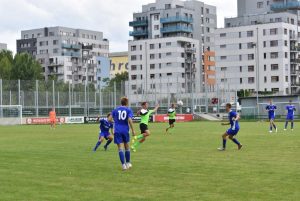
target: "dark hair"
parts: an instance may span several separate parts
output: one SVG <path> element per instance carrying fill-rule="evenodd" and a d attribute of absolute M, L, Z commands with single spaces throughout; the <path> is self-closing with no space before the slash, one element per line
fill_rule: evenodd
<path fill-rule="evenodd" d="M 127 106 L 128 104 L 128 98 L 126 97 L 122 97 L 121 100 L 121 105 L 123 106 Z"/>
<path fill-rule="evenodd" d="M 144 106 L 148 103 L 146 102 L 142 102 L 142 104 L 140 105 Z"/>
<path fill-rule="evenodd" d="M 175 104 L 173 103 L 172 102 L 171 107 L 175 107 Z"/>
<path fill-rule="evenodd" d="M 227 102 L 226 107 L 231 108 L 232 108 L 232 106 L 229 102 L 228 104 Z"/>
<path fill-rule="evenodd" d="M 112 114 L 110 113 L 108 113 L 107 116 L 107 118 Z"/>

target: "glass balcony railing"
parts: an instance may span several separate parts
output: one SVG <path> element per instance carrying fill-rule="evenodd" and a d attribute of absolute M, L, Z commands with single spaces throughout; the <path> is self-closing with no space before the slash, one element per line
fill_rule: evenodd
<path fill-rule="evenodd" d="M 62 43 L 62 48 L 67 49 L 80 49 L 83 47 L 81 45 L 77 44 L 72 44 Z"/>
<path fill-rule="evenodd" d="M 300 2 L 298 1 L 292 1 L 294 2 L 280 3 L 275 3 L 271 5 L 271 10 L 276 11 L 291 10 L 300 10 Z"/>
<path fill-rule="evenodd" d="M 171 27 L 167 27 L 161 28 L 161 32 L 164 33 L 180 32 L 184 32 L 191 33 L 193 32 L 193 28 L 189 27 L 179 26 L 169 26 Z"/>
<path fill-rule="evenodd" d="M 75 57 L 81 57 L 81 53 L 79 52 L 62 52 L 62 56 L 66 56 Z"/>
<path fill-rule="evenodd" d="M 82 45 L 76 44 L 72 44 L 72 49 L 81 49 L 82 47 Z"/>
<path fill-rule="evenodd" d="M 173 16 L 175 17 L 161 18 L 160 21 L 162 24 L 167 23 L 183 22 L 187 23 L 191 23 L 193 22 L 193 18 L 186 17 L 180 16 Z"/>
<path fill-rule="evenodd" d="M 139 20 L 137 21 L 133 21 L 129 22 L 129 26 L 133 27 L 142 26 L 148 26 L 148 21 L 146 20 Z"/>
<path fill-rule="evenodd" d="M 146 30 L 139 30 L 135 31 L 130 31 L 129 34 L 131 36 L 147 36 L 148 35 L 148 31 Z"/>

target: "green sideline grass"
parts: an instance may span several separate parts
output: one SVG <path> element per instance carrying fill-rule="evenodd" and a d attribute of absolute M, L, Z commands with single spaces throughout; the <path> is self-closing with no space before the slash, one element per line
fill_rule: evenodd
<path fill-rule="evenodd" d="M 268 124 L 264 122 L 254 123 L 242 122 L 238 138 L 244 145 L 242 150 L 238 151 L 233 143 L 228 141 L 228 148 L 226 152 L 218 152 L 216 148 L 221 145 L 221 134 L 227 129 L 218 123 L 210 122 L 194 122 L 192 123 L 177 123 L 176 128 L 171 135 L 164 135 L 165 124 L 149 124 L 152 135 L 140 148 L 137 153 L 132 153 L 132 161 L 133 167 L 130 171 L 122 172 L 117 152 L 116 146 L 112 143 L 107 152 L 103 151 L 103 144 L 95 154 L 91 151 L 97 141 L 98 131 L 98 125 L 66 125 L 60 126 L 55 130 L 50 130 L 48 126 L 26 126 L 0 127 L 0 201 L 92 201 L 102 200 L 147 201 L 180 201 L 184 200 L 211 201 L 300 201 L 300 133 L 297 129 L 293 132 L 289 131 L 283 132 L 283 123 L 279 123 L 279 133 L 268 134 Z"/>

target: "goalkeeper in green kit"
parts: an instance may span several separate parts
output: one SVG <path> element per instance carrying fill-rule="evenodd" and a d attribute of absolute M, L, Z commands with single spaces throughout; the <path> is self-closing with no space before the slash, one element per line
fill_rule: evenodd
<path fill-rule="evenodd" d="M 168 133 L 169 129 L 173 129 L 174 128 L 174 124 L 176 120 L 176 107 L 174 103 L 172 105 L 171 103 L 171 108 L 168 109 L 168 114 L 167 114 L 169 118 L 169 126 L 166 130 L 166 134 Z"/>
<path fill-rule="evenodd" d="M 155 112 L 156 112 L 159 107 L 159 105 L 156 106 L 153 110 L 149 110 L 148 108 L 148 104 L 147 102 L 143 102 L 141 106 L 142 106 L 142 109 L 138 112 L 138 116 L 141 116 L 141 120 L 140 125 L 141 134 L 133 137 L 131 149 L 134 151 L 132 152 L 136 152 L 136 150 L 139 146 L 142 142 L 143 143 L 150 134 L 150 132 L 148 128 L 149 119 L 151 114 Z"/>

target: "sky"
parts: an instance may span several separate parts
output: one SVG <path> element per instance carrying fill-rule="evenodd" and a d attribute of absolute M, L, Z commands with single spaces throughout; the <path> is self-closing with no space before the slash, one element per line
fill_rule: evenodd
<path fill-rule="evenodd" d="M 106 38 L 110 40 L 110 52 L 119 51 L 127 51 L 127 43 L 130 38 L 128 34 L 130 28 L 127 23 L 132 20 L 132 14 L 135 12 L 141 12 L 143 4 L 152 3 L 156 0 L 0 0 L 0 43 L 8 43 L 8 48 L 14 52 L 16 51 L 16 40 L 21 38 L 21 30 L 54 26 L 65 26 L 73 28 L 80 28 L 98 31 L 102 31 L 105 39 Z M 232 17 L 236 16 L 236 0 L 202 0 L 204 3 L 217 6 L 218 22 L 218 27 L 223 27 L 224 21 L 224 17 Z"/>

